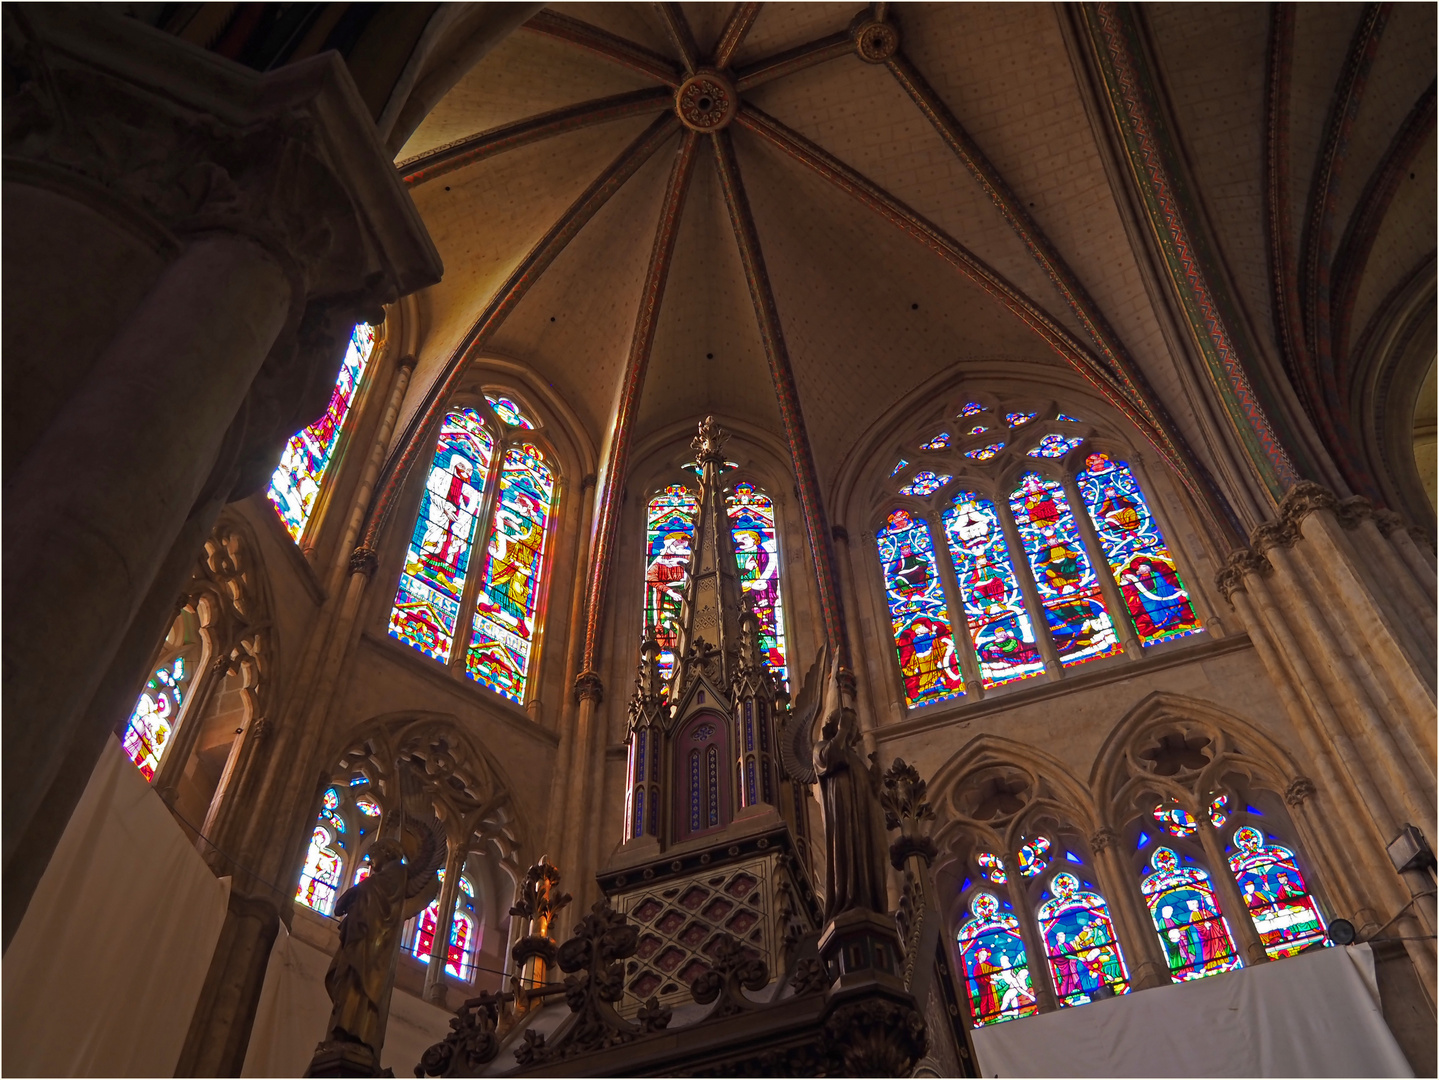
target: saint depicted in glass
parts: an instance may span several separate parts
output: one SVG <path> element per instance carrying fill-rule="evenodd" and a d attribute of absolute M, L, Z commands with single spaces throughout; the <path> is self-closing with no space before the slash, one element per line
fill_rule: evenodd
<path fill-rule="evenodd" d="M 498 495 L 472 626 L 472 635 L 466 658 L 466 671 L 469 677 L 516 702 L 523 703 L 535 633 L 536 606 L 544 568 L 545 548 L 555 481 L 540 449 L 529 443 L 507 449 L 499 480 Z"/>
<path fill-rule="evenodd" d="M 1208 873 L 1198 867 L 1181 865 L 1178 855 L 1169 848 L 1159 847 L 1150 859 L 1153 872 L 1141 879 L 1141 888 L 1166 955 L 1173 980 L 1179 983 L 1242 967 L 1229 927 L 1219 908 Z"/>
<path fill-rule="evenodd" d="M 1176 566 L 1143 495 L 1128 466 L 1101 453 L 1090 453 L 1085 460 L 1086 468 L 1075 479 L 1097 533 L 1105 557 L 1122 592 L 1141 644 L 1147 645 L 1198 633 L 1201 628 Z"/>
<path fill-rule="evenodd" d="M 1032 571 L 1060 663 L 1068 666 L 1115 654 L 1122 649 L 1103 601 L 1099 581 L 1085 550 L 1061 485 L 1032 472 L 1024 475 L 1009 501 Z"/>
<path fill-rule="evenodd" d="M 1043 672 L 1045 663 L 1036 643 L 1033 627 L 1016 579 L 995 506 L 990 500 L 962 492 L 942 517 L 963 602 L 965 616 L 978 657 L 982 684 L 987 687 L 1028 678 Z"/>
<path fill-rule="evenodd" d="M 890 513 L 887 524 L 876 536 L 883 566 L 887 601 L 908 704 L 912 708 L 960 696 L 964 693 L 963 677 L 953 637 L 928 526 L 899 508 Z"/>
<path fill-rule="evenodd" d="M 1266 844 L 1264 835 L 1251 825 L 1236 830 L 1232 839 L 1236 851 L 1229 857 L 1230 867 L 1243 896 L 1251 918 L 1270 957 L 1275 959 L 1293 955 L 1314 944 L 1324 942 L 1326 937 L 1324 922 L 1299 870 L 1293 852 L 1277 843 Z"/>
<path fill-rule="evenodd" d="M 1082 1004 L 1090 1000 L 1098 987 L 1108 985 L 1117 994 L 1129 993 L 1127 972 L 1117 944 L 1105 901 L 1098 893 L 1082 890 L 1080 881 L 1072 873 L 1057 873 L 1049 884 L 1051 898 L 1042 903 L 1036 911 L 1057 996 L 1062 1007 Z"/>
<path fill-rule="evenodd" d="M 980 891 L 970 902 L 971 915 L 958 927 L 957 940 L 970 1002 L 970 1012 L 975 1027 L 1035 1014 L 1037 1006 L 1018 921 L 1013 915 L 1002 911 L 995 895 Z"/>
<path fill-rule="evenodd" d="M 780 563 L 773 501 L 748 482 L 740 482 L 726 500 L 742 588 L 751 597 L 759 623 L 761 647 L 771 668 L 780 679 L 787 679 L 787 673 L 782 604 L 779 579 Z"/>
<path fill-rule="evenodd" d="M 374 328 L 363 322 L 354 328 L 325 415 L 289 440 L 267 490 L 267 496 L 293 539 L 298 542 L 310 517 L 324 477 L 373 348 Z"/>
<path fill-rule="evenodd" d="M 325 915 L 332 914 L 341 879 L 342 857 L 336 849 L 334 834 L 325 825 L 317 824 L 313 830 L 295 900 Z"/>
<path fill-rule="evenodd" d="M 451 411 L 443 423 L 439 443 L 426 483 L 424 501 L 413 532 L 389 623 L 389 634 L 444 663 L 450 656 L 483 492 L 494 449 L 493 439 L 476 410 L 464 408 Z"/>
<path fill-rule="evenodd" d="M 683 484 L 670 484 L 652 498 L 647 506 L 645 593 L 645 624 L 653 629 L 660 647 L 659 664 L 661 678 L 668 679 L 673 671 L 680 608 L 683 601 L 697 502 L 696 496 Z"/>
<path fill-rule="evenodd" d="M 155 669 L 132 713 L 121 740 L 123 750 L 148 781 L 153 781 L 188 692 L 192 672 L 190 663 L 183 657 L 177 657 Z"/>
<path fill-rule="evenodd" d="M 472 981 L 471 962 L 476 946 L 474 899 L 473 887 L 467 878 L 461 875 L 446 955 L 446 972 L 464 981 Z M 437 897 L 417 919 L 411 949 L 416 958 L 427 965 L 431 959 L 439 916 Z M 444 869 L 436 872 L 442 884 L 444 879 Z"/>

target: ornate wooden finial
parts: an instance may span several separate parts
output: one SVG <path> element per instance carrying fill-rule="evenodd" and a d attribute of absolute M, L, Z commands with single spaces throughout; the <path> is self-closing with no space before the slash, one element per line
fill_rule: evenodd
<path fill-rule="evenodd" d="M 707 416 L 698 426 L 698 433 L 690 444 L 697 456 L 697 461 L 702 465 L 711 462 L 722 465 L 724 461 L 724 447 L 730 436 L 718 425 L 713 416 Z"/>
<path fill-rule="evenodd" d="M 900 835 L 890 846 L 891 863 L 897 869 L 903 869 L 906 859 L 916 855 L 929 865 L 937 853 L 935 842 L 921 831 L 922 822 L 933 817 L 932 807 L 924 800 L 927 784 L 921 777 L 917 769 L 897 757 L 883 778 L 883 787 L 879 797 L 888 830 L 900 830 Z"/>

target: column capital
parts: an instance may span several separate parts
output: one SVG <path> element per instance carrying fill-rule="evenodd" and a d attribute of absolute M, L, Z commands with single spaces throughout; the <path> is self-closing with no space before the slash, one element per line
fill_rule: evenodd
<path fill-rule="evenodd" d="M 367 546 L 361 545 L 354 548 L 349 558 L 349 567 L 351 574 L 362 574 L 367 578 L 373 576 L 377 568 L 378 563 L 376 551 Z"/>
<path fill-rule="evenodd" d="M 1119 837 L 1116 831 L 1107 826 L 1102 826 L 1089 837 L 1089 845 L 1095 854 L 1101 854 L 1118 841 Z"/>
<path fill-rule="evenodd" d="M 1316 793 L 1315 783 L 1307 777 L 1301 775 L 1293 778 L 1285 789 L 1284 796 L 1286 804 L 1292 807 L 1298 807 L 1302 805 Z"/>
<path fill-rule="evenodd" d="M 597 704 L 603 700 L 603 684 L 598 673 L 592 670 L 584 670 L 576 677 L 574 688 L 575 699 L 578 703 L 587 700 Z"/>
<path fill-rule="evenodd" d="M 1227 600 L 1231 598 L 1232 592 L 1245 590 L 1245 578 L 1252 573 L 1263 577 L 1273 569 L 1265 556 L 1246 548 L 1232 552 L 1223 567 L 1216 576 L 1216 586 Z"/>

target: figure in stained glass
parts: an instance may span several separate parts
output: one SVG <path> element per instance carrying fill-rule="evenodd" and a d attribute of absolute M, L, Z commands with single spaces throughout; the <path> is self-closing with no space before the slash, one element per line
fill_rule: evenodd
<path fill-rule="evenodd" d="M 683 602 L 697 502 L 695 495 L 683 484 L 670 484 L 651 499 L 647 508 L 646 538 L 647 548 L 645 580 L 645 624 L 653 628 L 660 647 L 659 664 L 661 678 L 667 680 L 673 671 L 680 609 Z"/>
<path fill-rule="evenodd" d="M 536 606 L 543 573 L 545 546 L 555 482 L 541 450 L 528 443 L 508 449 L 500 476 L 498 494 L 466 658 L 466 671 L 469 677 L 516 702 L 523 703 L 534 639 Z"/>
<path fill-rule="evenodd" d="M 494 449 L 493 439 L 476 410 L 465 408 L 452 411 L 445 418 L 433 463 L 427 479 L 425 498 L 413 532 L 389 624 L 389 634 L 442 662 L 450 656 L 481 500 Z"/>
<path fill-rule="evenodd" d="M 182 656 L 159 666 L 150 678 L 131 715 L 121 740 L 122 749 L 148 781 L 153 781 L 188 692 L 192 672 L 190 663 Z"/>
<path fill-rule="evenodd" d="M 1166 955 L 1173 980 L 1179 983 L 1242 967 L 1230 930 L 1216 900 L 1209 875 L 1199 867 L 1181 865 L 1179 856 L 1169 848 L 1159 847 L 1149 860 L 1153 871 L 1141 880 L 1141 889 Z"/>
<path fill-rule="evenodd" d="M 341 880 L 341 857 L 334 847 L 334 837 L 325 826 L 317 824 L 313 830 L 295 900 L 325 915 L 332 914 L 337 891 Z"/>
<path fill-rule="evenodd" d="M 1117 943 L 1106 903 L 1099 894 L 1083 889 L 1078 878 L 1067 872 L 1056 874 L 1049 884 L 1051 898 L 1040 905 L 1036 912 L 1057 996 L 1062 1007 L 1082 1004 L 1090 1000 L 1099 987 L 1108 986 L 1117 994 L 1129 993 L 1127 971 Z"/>
<path fill-rule="evenodd" d="M 982 684 L 987 687 L 1028 678 L 1042 673 L 1044 665 L 993 502 L 969 493 L 961 493 L 944 515 L 943 520 L 966 617 L 979 662 Z"/>
<path fill-rule="evenodd" d="M 1012 914 L 1002 911 L 996 896 L 980 891 L 970 902 L 971 915 L 958 927 L 957 940 L 969 996 L 971 1017 L 976 1027 L 1034 1014 L 1037 1010 L 1036 996 L 1032 984 L 1018 921 Z"/>
<path fill-rule="evenodd" d="M 1292 851 L 1276 843 L 1265 843 L 1265 838 L 1258 828 L 1245 826 L 1236 830 L 1232 839 L 1236 851 L 1229 856 L 1230 867 L 1243 896 L 1251 918 L 1270 957 L 1275 959 L 1293 955 L 1326 939 L 1325 923 L 1312 896 L 1308 892 Z"/>
<path fill-rule="evenodd" d="M 1091 453 L 1085 460 L 1085 470 L 1076 477 L 1078 488 L 1096 530 L 1103 553 L 1119 585 L 1141 644 L 1149 645 L 1199 632 L 1201 628 L 1176 566 L 1143 495 L 1128 466 L 1101 453 Z"/>
<path fill-rule="evenodd" d="M 1055 648 L 1063 665 L 1068 666 L 1119 653 L 1121 646 L 1102 597 L 1100 583 L 1086 553 L 1060 483 L 1031 472 L 1024 475 L 1010 498 L 1011 509 L 1033 573 Z"/>
<path fill-rule="evenodd" d="M 779 573 L 780 563 L 773 501 L 748 482 L 740 482 L 726 500 L 742 589 L 752 598 L 759 623 L 760 644 L 769 665 L 781 680 L 788 678 Z"/>
<path fill-rule="evenodd" d="M 374 345 L 374 328 L 363 322 L 354 328 L 325 415 L 289 440 L 267 489 L 267 496 L 293 539 L 298 542 L 312 513 L 324 475 L 329 465 Z"/>
<path fill-rule="evenodd" d="M 964 694 L 963 678 L 941 585 L 928 526 L 899 508 L 890 514 L 886 526 L 876 535 L 884 571 L 887 600 L 908 703 L 913 708 Z"/>

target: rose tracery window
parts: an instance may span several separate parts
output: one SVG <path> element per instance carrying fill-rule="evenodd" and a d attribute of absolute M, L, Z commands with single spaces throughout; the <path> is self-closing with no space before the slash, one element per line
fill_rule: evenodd
<path fill-rule="evenodd" d="M 875 532 L 907 705 L 912 708 L 1013 684 L 1107 658 L 1199 633 L 1202 627 L 1176 561 L 1129 463 L 1091 446 L 1082 419 L 1047 408 L 1005 408 L 968 399 L 945 428 L 909 442 L 889 478 L 892 495 L 910 498 L 908 506 L 883 505 L 884 522 Z M 947 581 L 937 560 L 948 557 L 955 579 Z"/>
<path fill-rule="evenodd" d="M 389 620 L 389 634 L 443 664 L 460 666 L 469 678 L 519 704 L 524 702 L 533 664 L 557 483 L 552 463 L 531 434 L 539 425 L 514 398 L 496 391 L 485 394 L 488 407 L 455 407 L 445 416 Z M 478 573 L 470 573 L 478 538 L 485 537 Z M 468 629 L 463 650 L 456 647 L 468 611 Z"/>

